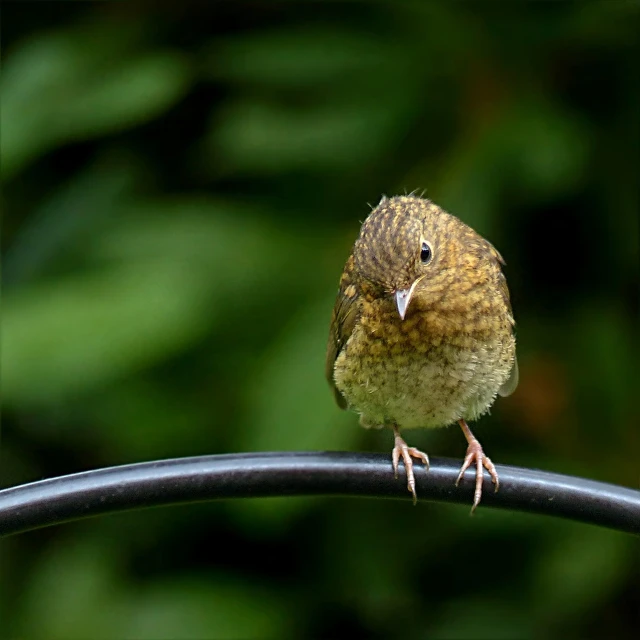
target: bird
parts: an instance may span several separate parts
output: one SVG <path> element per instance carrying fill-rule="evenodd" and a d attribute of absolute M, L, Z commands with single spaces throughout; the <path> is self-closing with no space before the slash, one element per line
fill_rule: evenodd
<path fill-rule="evenodd" d="M 393 429 L 392 467 L 397 480 L 399 463 L 402 459 L 414 505 L 417 500 L 413 458 L 429 467 L 428 454 L 407 444 L 400 432 L 407 429 L 444 427 L 458 422 L 468 443 L 466 455 L 454 485 L 458 486 L 469 466 L 475 466 L 475 488 L 471 514 L 481 501 L 484 469 L 488 471 L 497 492 L 499 479 L 496 468 L 467 424 L 488 412 L 498 395 L 507 396 L 515 390 L 518 380 L 514 318 L 506 278 L 502 270 L 505 262 L 494 246 L 466 224 L 430 200 L 413 194 L 382 198 L 363 222 L 342 274 L 330 324 L 325 373 L 339 407 L 359 413 L 361 427 Z"/>

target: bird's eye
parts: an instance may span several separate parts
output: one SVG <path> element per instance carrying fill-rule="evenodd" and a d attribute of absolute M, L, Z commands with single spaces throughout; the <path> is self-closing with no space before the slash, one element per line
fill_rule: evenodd
<path fill-rule="evenodd" d="M 431 261 L 432 255 L 432 251 L 431 247 L 427 242 L 423 241 L 422 243 L 420 255 L 421 263 L 426 264 Z"/>

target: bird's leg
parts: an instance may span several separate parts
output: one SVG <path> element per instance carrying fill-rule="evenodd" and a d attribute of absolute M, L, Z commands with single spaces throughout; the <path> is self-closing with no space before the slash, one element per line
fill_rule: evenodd
<path fill-rule="evenodd" d="M 480 501 L 482 493 L 483 473 L 483 467 L 487 469 L 495 486 L 496 493 L 499 488 L 499 479 L 494 465 L 488 456 L 486 456 L 480 443 L 475 437 L 463 418 L 459 422 L 468 444 L 466 456 L 455 484 L 458 485 L 468 467 L 475 461 L 476 467 L 476 478 L 474 500 L 471 512 L 473 514 Z"/>
<path fill-rule="evenodd" d="M 398 427 L 393 425 L 394 437 L 394 447 L 392 451 L 392 459 L 394 472 L 396 479 L 398 476 L 398 467 L 400 456 L 402 456 L 407 476 L 407 484 L 408 490 L 412 493 L 414 506 L 417 503 L 417 497 L 415 487 L 415 477 L 414 477 L 412 456 L 423 461 L 428 471 L 429 465 L 429 458 L 425 453 L 413 447 L 409 447 L 401 436 Z"/>

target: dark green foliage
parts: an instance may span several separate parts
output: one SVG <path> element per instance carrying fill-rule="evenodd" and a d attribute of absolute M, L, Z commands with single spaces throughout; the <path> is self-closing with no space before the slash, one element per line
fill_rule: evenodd
<path fill-rule="evenodd" d="M 492 460 L 638 485 L 637 377 L 638 243 L 638 3 L 622 1 L 555 3 L 207 3 L 184 1 L 165 3 L 12 3 L 3 5 L 3 65 L 0 83 L 3 199 L 2 483 L 7 485 L 90 468 L 167 457 L 249 450 L 349 449 L 391 451 L 392 435 L 359 430 L 356 417 L 338 410 L 323 377 L 324 350 L 339 274 L 368 206 L 386 195 L 419 189 L 490 239 L 505 257 L 517 323 L 521 387 L 474 427 Z M 416 638 L 632 637 L 637 613 L 638 546 L 631 537 L 577 524 L 481 509 L 472 520 L 466 507 L 320 499 L 274 499 L 135 512 L 36 532 L 3 541 L 0 547 L 0 636 L 60 638 L 235 638 L 351 635 L 376 638 L 404 632 Z M 431 454 L 462 457 L 467 446 L 457 428 L 415 435 L 411 442 Z"/>

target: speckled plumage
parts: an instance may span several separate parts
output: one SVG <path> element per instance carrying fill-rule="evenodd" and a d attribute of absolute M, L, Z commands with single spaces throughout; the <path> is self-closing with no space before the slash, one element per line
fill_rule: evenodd
<path fill-rule="evenodd" d="M 344 270 L 332 318 L 326 364 L 326 374 L 340 406 L 360 412 L 362 425 L 367 427 L 428 428 L 445 426 L 461 420 L 474 420 L 488 410 L 498 394 L 508 395 L 517 384 L 513 319 L 506 281 L 501 269 L 504 262 L 495 248 L 472 229 L 428 200 L 411 195 L 383 199 L 365 221 Z M 406 315 L 401 317 L 393 294 L 399 291 L 408 292 Z M 421 259 L 421 249 L 427 243 L 431 257 L 425 265 Z"/>

